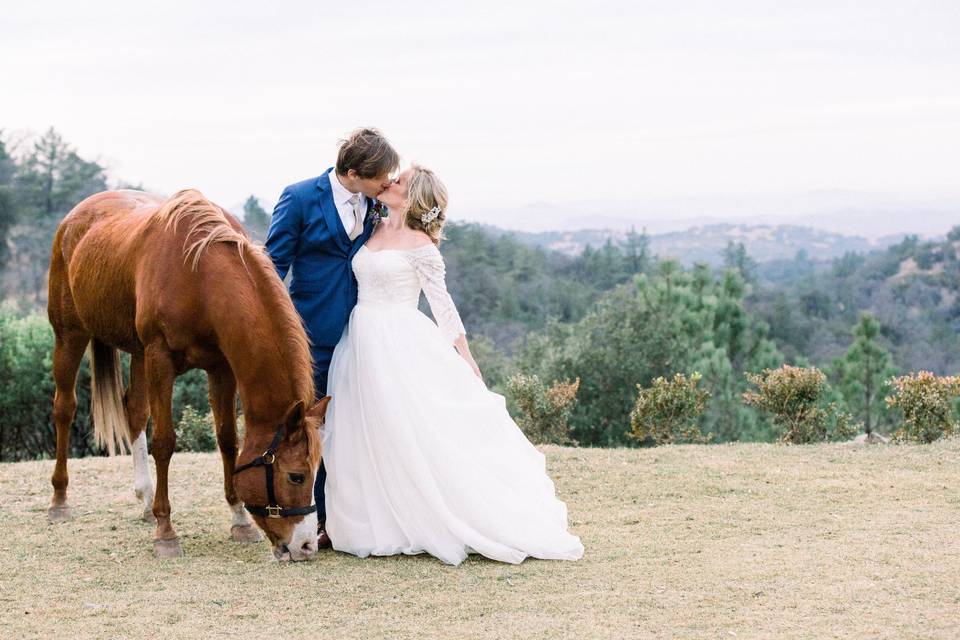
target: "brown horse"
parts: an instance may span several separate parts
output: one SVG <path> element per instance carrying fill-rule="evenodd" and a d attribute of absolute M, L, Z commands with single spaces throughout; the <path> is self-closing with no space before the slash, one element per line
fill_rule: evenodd
<path fill-rule="evenodd" d="M 247 515 L 243 503 L 269 538 L 279 559 L 307 559 L 316 551 L 317 519 L 309 507 L 320 456 L 319 430 L 327 399 L 315 404 L 312 366 L 306 332 L 271 262 L 261 248 L 251 243 L 237 220 L 194 190 L 183 190 L 167 200 L 138 191 L 108 191 L 93 195 L 76 206 L 59 225 L 53 244 L 49 280 L 48 314 L 56 336 L 53 369 L 55 381 L 54 420 L 57 432 L 57 459 L 52 481 L 54 492 L 48 517 L 55 522 L 71 518 L 66 499 L 69 432 L 76 408 L 75 382 L 82 355 L 91 342 L 92 400 L 96 437 L 113 452 L 128 445 L 134 452 L 135 490 L 144 501 L 144 519 L 156 520 L 155 552 L 160 558 L 183 555 L 172 524 L 168 490 L 168 467 L 177 442 L 171 413 L 174 377 L 195 367 L 206 371 L 224 473 L 224 492 L 233 515 L 232 537 L 245 543 L 262 539 Z M 148 408 L 154 424 L 152 451 L 156 463 L 157 489 L 152 497 L 145 436 Z M 235 400 L 238 388 L 246 420 L 243 447 L 238 459 Z M 129 387 L 122 396 L 118 349 L 131 354 Z M 243 462 L 253 465 L 234 477 L 234 472 Z"/>

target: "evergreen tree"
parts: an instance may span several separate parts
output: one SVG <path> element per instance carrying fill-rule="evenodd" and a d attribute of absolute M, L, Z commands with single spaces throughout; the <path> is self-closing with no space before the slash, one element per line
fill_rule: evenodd
<path fill-rule="evenodd" d="M 252 238 L 260 242 L 265 242 L 270 222 L 270 217 L 260 204 L 256 196 L 250 195 L 244 205 L 244 225 Z"/>
<path fill-rule="evenodd" d="M 767 326 L 751 317 L 744 308 L 746 286 L 738 271 L 728 268 L 719 282 L 713 284 L 715 301 L 712 310 L 712 332 L 709 343 L 704 343 L 702 361 L 692 368 L 702 372 L 711 394 L 710 405 L 704 415 L 704 432 L 714 432 L 718 441 L 731 441 L 743 439 L 766 439 L 773 431 L 772 421 L 745 406 L 741 403 L 741 396 L 746 387 L 744 373 L 751 373 L 780 365 L 782 357 L 768 337 Z"/>
<path fill-rule="evenodd" d="M 745 282 L 752 284 L 756 282 L 757 263 L 754 259 L 750 257 L 743 243 L 741 242 L 736 243 L 730 240 L 723 252 L 724 266 L 728 269 L 732 269 L 736 270 Z"/>
<path fill-rule="evenodd" d="M 880 344 L 881 325 L 875 316 L 869 313 L 863 313 L 854 329 L 854 342 L 844 356 L 836 361 L 834 366 L 839 382 L 838 387 L 848 410 L 855 418 L 864 421 L 866 434 L 870 434 L 883 419 L 887 417 L 888 410 L 884 400 L 888 389 L 887 381 L 896 374 L 891 355 Z"/>
<path fill-rule="evenodd" d="M 17 227 L 10 231 L 15 241 L 19 281 L 23 293 L 29 293 L 41 304 L 45 295 L 46 277 L 51 242 L 57 224 L 70 209 L 87 196 L 106 189 L 105 169 L 98 163 L 82 159 L 63 139 L 61 135 L 52 128 L 35 141 L 30 151 L 16 169 L 13 195 L 17 202 Z"/>
<path fill-rule="evenodd" d="M 636 232 L 635 227 L 631 227 L 630 231 L 628 232 L 624 246 L 625 257 L 631 273 L 639 273 L 644 272 L 648 269 L 649 263 L 649 238 L 645 229 L 640 233 Z"/>
<path fill-rule="evenodd" d="M 0 271 L 3 268 L 9 255 L 8 235 L 16 219 L 15 202 L 13 196 L 13 179 L 16 167 L 14 162 L 7 150 L 5 142 L 2 137 L 2 131 L 0 131 Z"/>
<path fill-rule="evenodd" d="M 555 324 L 527 341 L 518 363 L 522 372 L 537 375 L 546 382 L 580 378 L 580 400 L 571 417 L 574 438 L 583 444 L 597 446 L 635 444 L 628 439 L 629 413 L 634 403 L 636 384 L 647 386 L 658 377 L 671 378 L 677 373 L 702 372 L 704 389 L 712 396 L 700 419 L 703 431 L 713 431 L 719 440 L 764 439 L 771 428 L 768 420 L 741 404 L 740 396 L 747 386 L 742 373 L 778 365 L 783 359 L 766 336 L 766 327 L 749 316 L 743 307 L 744 283 L 738 274 L 730 270 L 717 281 L 704 264 L 687 272 L 676 261 L 660 261 L 655 273 L 638 275 L 632 284 L 620 285 L 601 297 L 593 309 L 580 321 L 571 325 Z"/>

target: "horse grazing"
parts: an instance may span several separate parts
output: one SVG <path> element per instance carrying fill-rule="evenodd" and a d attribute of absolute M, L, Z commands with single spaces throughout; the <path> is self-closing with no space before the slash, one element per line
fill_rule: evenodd
<path fill-rule="evenodd" d="M 53 415 L 57 434 L 57 457 L 52 479 L 54 491 L 48 517 L 55 522 L 71 519 L 66 499 L 69 433 L 76 409 L 75 383 L 82 356 L 90 344 L 92 379 L 92 408 L 96 439 L 112 453 L 127 446 L 133 451 L 135 493 L 144 502 L 144 520 L 156 520 L 155 551 L 158 557 L 181 557 L 182 551 L 172 524 L 168 488 L 168 467 L 177 442 L 172 417 L 172 393 L 175 377 L 192 368 L 205 369 L 224 473 L 224 494 L 232 512 L 231 535 L 240 542 L 255 542 L 262 539 L 247 515 L 247 510 L 270 539 L 277 559 L 306 560 L 316 552 L 317 524 L 312 488 L 321 453 L 319 431 L 327 399 L 314 404 L 312 365 L 306 332 L 271 262 L 260 247 L 251 244 L 238 220 L 194 190 L 183 190 L 167 200 L 138 191 L 103 191 L 82 201 L 60 223 L 53 243 L 49 279 L 48 315 L 55 333 L 53 370 L 56 386 Z M 154 423 L 152 448 L 158 483 L 153 497 L 147 458 L 146 426 L 148 409 Z M 238 457 L 235 402 L 238 388 L 246 420 L 243 447 Z M 129 386 L 122 395 L 118 349 L 131 354 Z"/>

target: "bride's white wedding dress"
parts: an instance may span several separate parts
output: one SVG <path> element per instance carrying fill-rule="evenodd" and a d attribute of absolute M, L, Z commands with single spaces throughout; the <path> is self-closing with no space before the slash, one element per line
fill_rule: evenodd
<path fill-rule="evenodd" d="M 432 243 L 410 251 L 361 249 L 353 258 L 353 269 L 359 284 L 358 302 L 335 350 L 328 377 L 329 403 L 323 437 L 326 470 L 326 528 L 335 549 L 360 556 L 428 553 L 449 564 L 459 564 L 473 551 L 502 562 L 519 563 L 527 557 L 574 560 L 583 556 L 581 540 L 567 531 L 567 510 L 546 473 L 544 456 L 528 441 L 506 411 L 503 396 L 490 392 L 451 345 L 464 328 L 445 286 L 443 258 Z M 439 326 L 417 309 L 422 287 Z"/>

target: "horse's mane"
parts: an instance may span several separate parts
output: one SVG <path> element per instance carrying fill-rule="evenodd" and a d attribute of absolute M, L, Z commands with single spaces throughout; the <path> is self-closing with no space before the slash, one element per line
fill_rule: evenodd
<path fill-rule="evenodd" d="M 175 230 L 181 222 L 186 221 L 189 226 L 183 248 L 185 261 L 191 262 L 191 268 L 196 271 L 201 255 L 210 245 L 218 242 L 235 244 L 243 262 L 243 247 L 251 243 L 246 236 L 231 226 L 223 209 L 210 201 L 199 191 L 193 189 L 184 189 L 176 193 L 162 205 L 154 215 L 155 220 L 165 224 L 166 231 Z"/>
<path fill-rule="evenodd" d="M 269 298 L 269 304 L 265 304 L 265 314 L 274 327 L 274 335 L 283 337 L 276 342 L 281 360 L 293 373 L 292 380 L 296 386 L 293 390 L 298 399 L 303 399 L 309 407 L 314 398 L 313 367 L 308 338 L 302 322 L 276 272 L 272 262 L 262 246 L 254 243 L 242 232 L 234 228 L 223 209 L 210 201 L 197 189 L 185 189 L 176 193 L 160 207 L 154 215 L 155 220 L 165 225 L 166 230 L 175 230 L 182 221 L 188 226 L 183 248 L 184 259 L 195 272 L 202 257 L 210 246 L 216 243 L 236 244 L 239 259 L 256 289 Z"/>

